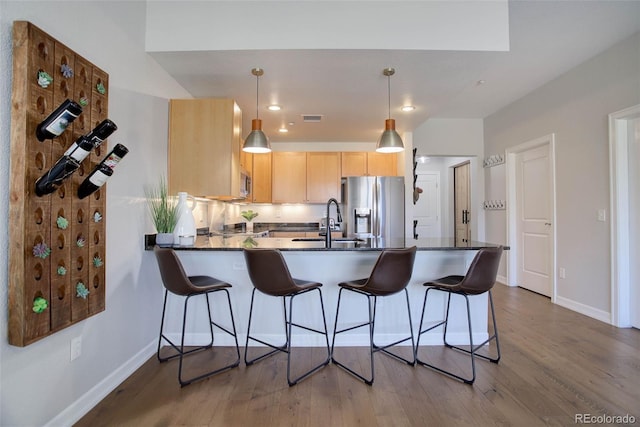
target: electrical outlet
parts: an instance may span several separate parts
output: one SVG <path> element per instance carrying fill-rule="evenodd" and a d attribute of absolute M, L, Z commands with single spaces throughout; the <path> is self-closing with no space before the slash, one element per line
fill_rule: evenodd
<path fill-rule="evenodd" d="M 606 210 L 604 209 L 599 209 L 597 212 L 597 220 L 601 222 L 605 222 L 606 220 Z"/>
<path fill-rule="evenodd" d="M 563 267 L 559 268 L 559 276 L 561 279 L 565 279 L 566 277 L 566 272 L 565 268 L 561 268 Z"/>
<path fill-rule="evenodd" d="M 276 208 L 275 212 L 275 216 L 276 218 L 280 218 L 282 214 L 282 212 L 280 208 Z"/>
<path fill-rule="evenodd" d="M 81 355 L 82 345 L 82 337 L 76 337 L 71 340 L 70 347 L 70 361 L 72 361 L 76 359 Z"/>

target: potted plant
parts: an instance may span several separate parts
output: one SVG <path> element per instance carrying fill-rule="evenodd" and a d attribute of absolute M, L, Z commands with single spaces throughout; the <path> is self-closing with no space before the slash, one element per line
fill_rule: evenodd
<path fill-rule="evenodd" d="M 241 211 L 241 215 L 246 221 L 246 231 L 249 232 L 253 232 L 253 225 L 252 220 L 256 217 L 258 216 L 258 212 L 255 212 L 251 210 Z"/>
<path fill-rule="evenodd" d="M 163 176 L 157 186 L 146 186 L 145 193 L 150 214 L 157 232 L 156 239 L 157 246 L 171 246 L 173 243 L 173 232 L 178 220 L 179 213 L 177 201 L 173 198 L 169 197 L 168 193 L 166 181 Z"/>

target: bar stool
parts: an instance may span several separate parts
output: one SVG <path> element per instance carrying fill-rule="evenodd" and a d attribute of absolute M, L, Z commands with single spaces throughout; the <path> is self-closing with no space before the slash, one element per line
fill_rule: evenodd
<path fill-rule="evenodd" d="M 330 355 L 326 320 L 321 289 L 321 283 L 292 278 L 283 256 L 278 249 L 243 249 L 249 275 L 254 287 L 252 292 L 245 348 L 245 364 L 249 366 L 278 352 L 283 352 L 287 354 L 287 380 L 290 387 L 328 364 L 330 360 Z M 253 310 L 256 290 L 269 296 L 282 297 L 284 316 L 284 321 L 286 342 L 281 347 L 271 344 L 250 335 Z M 326 342 L 327 356 L 325 360 L 294 379 L 291 379 L 291 342 L 293 326 L 323 335 Z M 323 321 L 323 331 L 293 322 L 293 301 L 296 297 L 312 291 L 318 292 Z M 255 341 L 271 348 L 272 350 L 250 360 L 247 358 L 249 340 Z M 287 308 L 287 297 L 289 303 Z"/>
<path fill-rule="evenodd" d="M 408 293 L 406 288 L 411 278 L 416 252 L 416 246 L 404 249 L 389 249 L 382 251 L 369 277 L 361 279 L 339 283 L 340 290 L 339 292 L 331 351 L 333 363 L 357 377 L 368 385 L 372 385 L 374 380 L 374 353 L 380 351 L 398 360 L 403 361 L 412 366 L 415 364 L 415 358 L 409 360 L 391 352 L 386 349 L 411 339 L 412 356 L 414 341 Z M 410 336 L 383 346 L 377 346 L 374 342 L 374 335 L 377 298 L 393 295 L 401 291 L 405 292 L 409 325 Z M 366 378 L 341 362 L 337 361 L 333 355 L 336 335 L 345 332 L 360 328 L 365 326 L 369 326 L 370 367 L 371 377 Z M 345 290 L 366 296 L 368 304 L 368 322 L 338 330 L 338 320 L 342 295 Z"/>
<path fill-rule="evenodd" d="M 238 366 L 240 359 L 240 355 L 230 298 L 228 290 L 232 285 L 209 276 L 187 276 L 179 259 L 173 249 L 155 246 L 154 251 L 158 264 L 165 291 L 161 324 L 158 344 L 157 357 L 161 363 L 179 357 L 178 378 L 181 388 L 193 382 Z M 214 336 L 213 331 L 213 325 L 230 335 L 234 337 L 237 357 L 235 361 L 227 365 L 187 379 L 182 378 L 183 357 L 187 355 L 213 347 Z M 209 325 L 211 340 L 208 344 L 185 351 L 184 346 L 185 331 L 188 303 L 191 297 L 204 295 L 206 300 L 209 319 Z M 169 292 L 176 295 L 185 297 L 184 302 L 181 339 L 179 346 L 172 342 L 163 332 L 167 300 Z M 225 292 L 227 299 L 231 321 L 232 331 L 212 321 L 209 295 L 217 292 Z M 163 339 L 177 352 L 169 357 L 160 357 L 160 351 Z"/>
<path fill-rule="evenodd" d="M 491 290 L 495 283 L 503 248 L 503 246 L 492 248 L 484 248 L 479 250 L 475 256 L 465 276 L 449 276 L 425 283 L 424 286 L 428 286 L 425 295 L 415 352 L 415 358 L 417 363 L 462 381 L 467 384 L 473 384 L 476 376 L 475 363 L 475 356 L 498 364 L 500 358 L 500 348 L 493 301 Z M 420 336 L 425 333 L 440 326 L 444 326 L 443 339 L 445 347 L 461 351 L 471 356 L 472 377 L 468 378 L 420 360 L 418 356 Z M 488 292 L 493 326 L 493 335 L 486 340 L 476 346 L 473 341 L 469 300 L 468 295 L 478 295 Z M 451 297 L 452 293 L 465 297 L 466 304 L 469 338 L 469 349 L 447 343 L 447 328 Z M 444 320 L 426 329 L 422 330 L 429 291 L 447 292 L 447 306 Z M 476 350 L 495 339 L 497 349 L 497 357 L 493 358 L 485 355 L 478 354 Z"/>

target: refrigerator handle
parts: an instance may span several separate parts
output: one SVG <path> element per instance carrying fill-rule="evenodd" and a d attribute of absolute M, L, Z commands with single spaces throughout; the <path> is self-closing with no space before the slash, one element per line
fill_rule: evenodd
<path fill-rule="evenodd" d="M 373 237 L 380 237 L 380 223 L 379 225 L 380 220 L 379 201 L 379 184 L 378 180 L 374 177 L 373 186 L 373 216 L 372 233 Z"/>

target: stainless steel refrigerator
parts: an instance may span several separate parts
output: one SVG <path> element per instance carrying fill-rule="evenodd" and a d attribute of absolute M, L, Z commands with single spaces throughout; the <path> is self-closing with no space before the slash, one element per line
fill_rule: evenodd
<path fill-rule="evenodd" d="M 355 236 L 361 238 L 399 239 L 404 240 L 405 226 L 405 194 L 404 177 L 388 176 L 369 176 L 365 177 L 346 177 L 342 179 L 343 230 L 345 228 L 348 236 Z"/>

